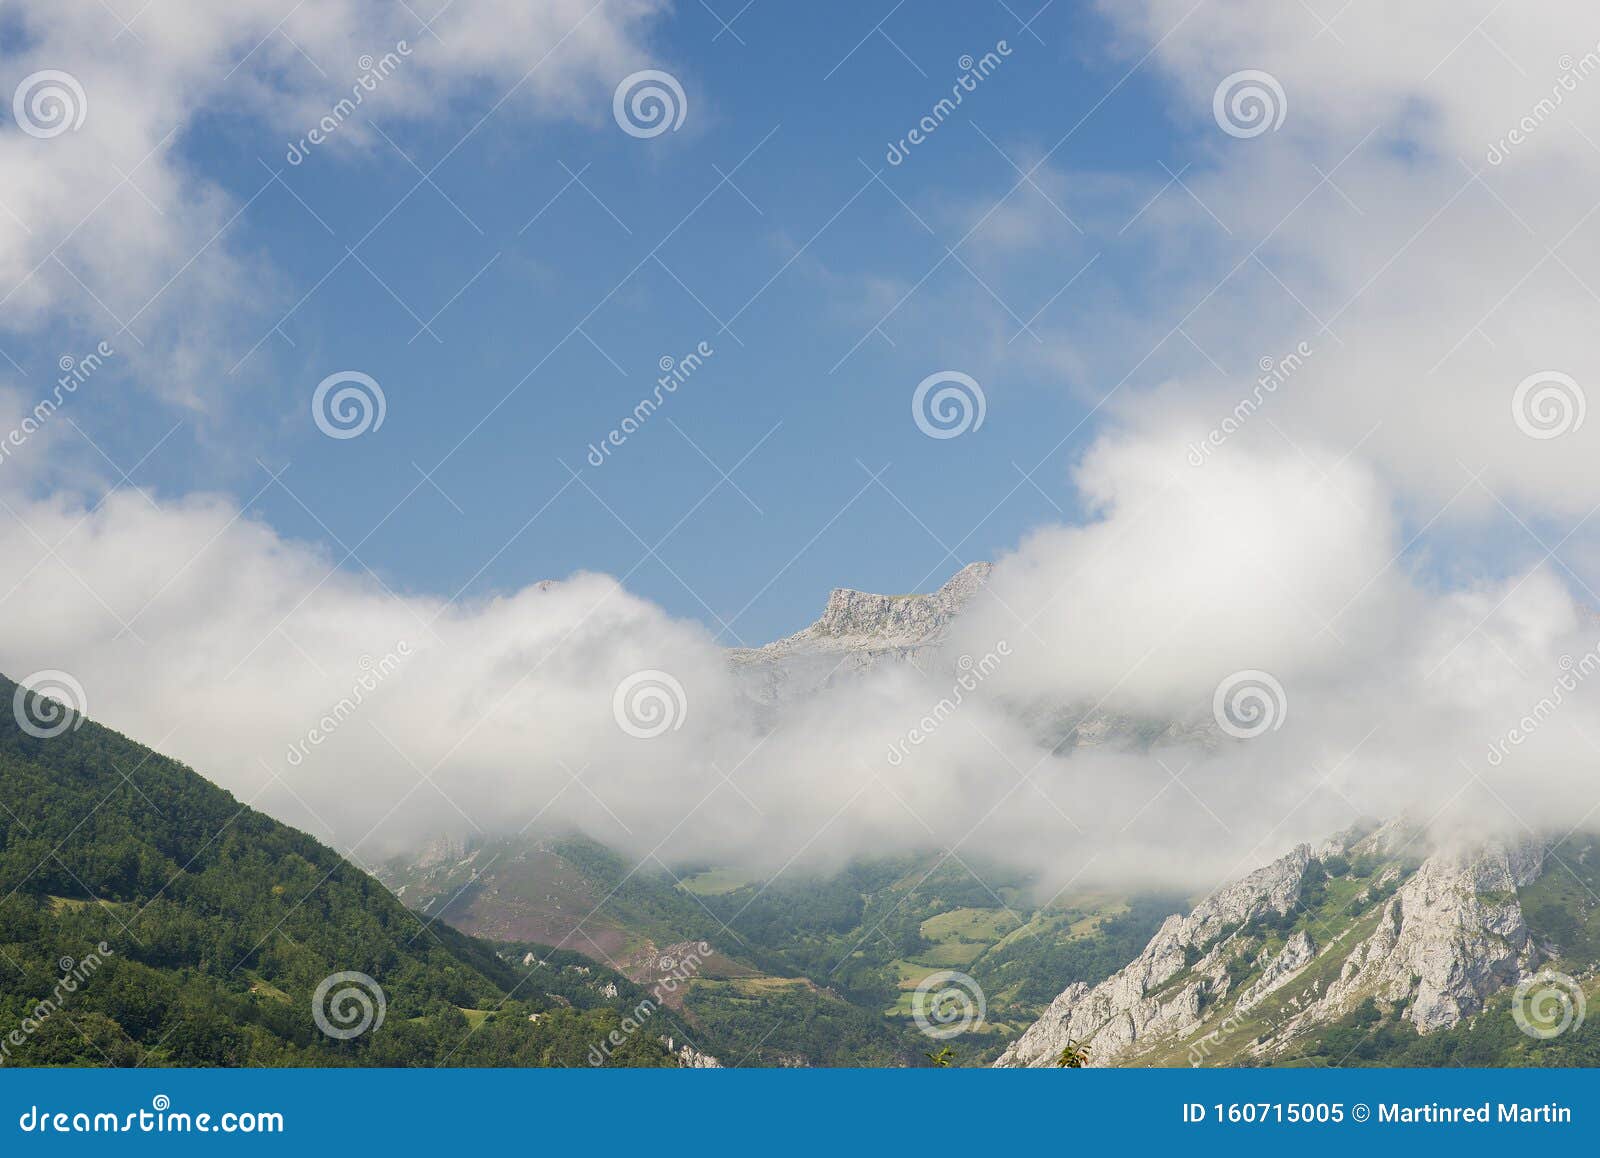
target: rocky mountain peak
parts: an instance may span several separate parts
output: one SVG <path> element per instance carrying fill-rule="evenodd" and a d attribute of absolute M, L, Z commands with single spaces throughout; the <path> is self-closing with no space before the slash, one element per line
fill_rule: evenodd
<path fill-rule="evenodd" d="M 992 571 L 992 563 L 977 562 L 965 566 L 934 593 L 885 595 L 838 587 L 830 593 L 821 617 L 803 631 L 757 648 L 738 648 L 727 651 L 730 663 L 755 701 L 768 705 L 819 690 L 844 675 L 857 673 L 884 661 L 915 660 L 918 653 L 943 641 L 954 619 L 984 585 Z"/>
<path fill-rule="evenodd" d="M 834 640 L 839 646 L 914 646 L 935 641 L 942 636 L 957 613 L 980 590 L 992 571 L 992 563 L 978 562 L 966 566 L 932 594 L 884 595 L 837 587 L 829 595 L 822 617 L 815 624 L 788 640 L 797 641 L 803 639 L 816 644 Z"/>

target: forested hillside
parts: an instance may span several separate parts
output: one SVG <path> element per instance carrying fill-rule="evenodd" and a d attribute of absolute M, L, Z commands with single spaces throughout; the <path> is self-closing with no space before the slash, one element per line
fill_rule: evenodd
<path fill-rule="evenodd" d="M 10 710 L 0 713 L 0 1040 L 6 1044 L 0 1065 L 589 1065 L 592 1047 L 618 1028 L 644 992 L 604 970 L 571 971 L 557 962 L 523 971 L 472 938 L 408 912 L 382 885 L 310 837 L 245 806 L 196 772 L 90 721 L 45 739 L 24 732 Z M 344 1041 L 322 1031 L 313 1016 L 313 995 L 326 977 L 351 971 L 369 975 L 382 989 L 383 1018 Z M 605 1056 L 606 1064 L 669 1065 L 674 1061 L 657 1037 L 684 1030 L 667 1009 Z M 11 704 L 16 685 L 0 677 L 0 702 Z"/>

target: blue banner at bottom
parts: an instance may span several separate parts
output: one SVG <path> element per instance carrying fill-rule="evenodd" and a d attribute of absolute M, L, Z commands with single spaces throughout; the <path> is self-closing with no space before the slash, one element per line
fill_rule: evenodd
<path fill-rule="evenodd" d="M 322 1153 L 334 1146 L 419 1148 L 507 1145 L 532 1153 L 619 1146 L 725 1147 L 766 1154 L 902 1152 L 935 1147 L 940 1153 L 983 1152 L 1020 1143 L 1048 1145 L 1079 1153 L 1109 1146 L 1288 1144 L 1301 1154 L 1391 1152 L 1413 1148 L 1423 1136 L 1451 1146 L 1483 1142 L 1529 1148 L 1600 1142 L 1600 1070 L 1078 1070 L 988 1071 L 926 1070 L 609 1070 L 0 1070 L 0 1150 L 13 1155 L 92 1145 L 139 1151 L 244 1148 Z"/>

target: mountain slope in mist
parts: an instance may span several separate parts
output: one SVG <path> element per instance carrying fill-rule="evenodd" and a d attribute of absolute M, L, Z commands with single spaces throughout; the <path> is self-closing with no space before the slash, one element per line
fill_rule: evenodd
<path fill-rule="evenodd" d="M 1541 1055 L 1535 1049 L 1582 1027 L 1584 1005 L 1600 960 L 1600 898 L 1591 879 L 1600 844 L 1594 837 L 1438 846 L 1417 826 L 1395 821 L 1368 831 L 1353 831 L 1314 849 L 1306 844 L 1206 898 L 1187 916 L 1170 918 L 1135 959 L 1101 984 L 1069 986 L 998 1061 L 999 1066 L 1053 1066 L 1070 1041 L 1088 1046 L 1093 1065 L 1222 1065 L 1447 1063 L 1452 1059 L 1452 1034 L 1497 1042 L 1492 1056 L 1467 1055 L 1462 1063 L 1556 1064 L 1600 1057 L 1592 1040 L 1573 1053 L 1575 1037 Z M 1416 1044 L 1432 1034 L 1447 1040 L 1430 1048 Z"/>

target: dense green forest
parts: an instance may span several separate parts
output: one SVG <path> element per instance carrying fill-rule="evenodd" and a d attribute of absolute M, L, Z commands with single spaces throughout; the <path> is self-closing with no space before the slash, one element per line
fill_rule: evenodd
<path fill-rule="evenodd" d="M 570 955 L 545 955 L 546 964 L 525 968 L 439 922 L 426 923 L 399 903 L 383 886 L 313 839 L 242 804 L 195 772 L 91 721 L 47 739 L 31 736 L 5 711 L 0 720 L 0 1063 L 28 1065 L 590 1065 L 594 1046 L 616 1031 L 623 1043 L 603 1053 L 603 1065 L 674 1065 L 659 1036 L 686 1031 L 671 1010 L 653 1009 L 636 1032 L 624 1022 L 646 994 L 625 979 Z M 381 986 L 386 1005 L 382 1023 L 346 1041 L 322 1033 L 313 1018 L 312 997 L 322 979 L 347 970 L 367 974 Z M 0 677 L 0 699 L 10 702 L 16 686 Z"/>

